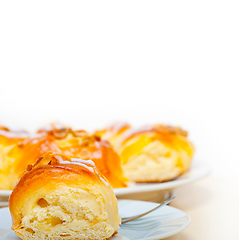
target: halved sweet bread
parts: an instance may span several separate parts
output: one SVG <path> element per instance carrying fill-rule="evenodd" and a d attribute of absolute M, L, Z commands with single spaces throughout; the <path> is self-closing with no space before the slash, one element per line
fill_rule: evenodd
<path fill-rule="evenodd" d="M 25 240 L 36 239 L 61 239 L 65 240 L 76 239 L 81 240 L 86 239 L 90 240 L 97 239 L 108 239 L 117 232 L 120 222 L 120 218 L 118 211 L 117 201 L 112 188 L 107 179 L 99 173 L 93 161 L 89 160 L 73 159 L 67 157 L 63 155 L 47 153 L 33 165 L 29 165 L 24 174 L 14 189 L 9 200 L 9 207 L 12 218 L 12 228 L 19 237 Z"/>

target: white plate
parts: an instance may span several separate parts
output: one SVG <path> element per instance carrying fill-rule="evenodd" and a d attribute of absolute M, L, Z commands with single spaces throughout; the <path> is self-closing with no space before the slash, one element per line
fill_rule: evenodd
<path fill-rule="evenodd" d="M 114 240 L 153 240 L 166 238 L 176 234 L 186 228 L 190 224 L 191 220 L 189 216 L 183 212 L 173 207 L 165 206 L 164 208 L 158 209 L 151 213 L 145 216 L 140 219 L 122 225 L 118 232 L 119 233 L 110 239 Z M 149 210 L 157 206 L 157 203 L 139 201 L 131 200 L 119 200 L 119 212 L 122 217 L 132 216 Z M 8 207 L 0 209 L 0 210 L 0 239 L 9 240 L 20 240 L 11 229 L 11 219 Z"/>
<path fill-rule="evenodd" d="M 114 189 L 115 194 L 119 198 L 141 200 L 160 201 L 164 200 L 162 199 L 156 199 L 157 194 L 161 193 L 160 192 L 164 194 L 172 189 L 188 184 L 189 184 L 202 178 L 208 175 L 211 171 L 211 167 L 207 164 L 203 162 L 197 161 L 192 164 L 190 169 L 182 175 L 176 179 L 171 181 L 160 183 L 138 183 L 131 186 L 127 188 L 122 188 Z M 148 194 L 144 194 L 142 193 L 147 193 Z"/>
<path fill-rule="evenodd" d="M 8 205 L 8 201 L 0 201 L 0 207 L 7 207 Z"/>
<path fill-rule="evenodd" d="M 13 190 L 0 190 L 0 197 L 9 197 L 12 191 Z"/>
<path fill-rule="evenodd" d="M 139 194 L 141 194 L 147 192 L 158 192 L 163 190 L 167 190 L 171 189 L 191 183 L 200 179 L 204 177 L 210 173 L 211 169 L 211 167 L 207 164 L 203 162 L 198 161 L 194 161 L 190 169 L 185 173 L 181 176 L 174 180 L 168 182 L 160 183 L 141 183 L 133 184 L 133 185 L 126 188 L 122 188 L 114 189 L 114 191 L 117 197 L 121 198 L 145 200 L 149 200 L 153 201 L 153 199 L 143 199 L 139 198 Z M 11 193 L 11 190 L 0 190 L 0 197 L 9 197 Z"/>

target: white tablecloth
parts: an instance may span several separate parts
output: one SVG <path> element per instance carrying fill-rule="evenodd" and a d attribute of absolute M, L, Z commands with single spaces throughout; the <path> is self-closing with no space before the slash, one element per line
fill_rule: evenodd
<path fill-rule="evenodd" d="M 191 223 L 185 230 L 178 234 L 166 239 L 169 240 L 235 240 L 239 239 L 239 205 L 238 207 L 239 199 L 239 178 L 219 177 L 210 176 L 193 184 L 179 188 L 173 191 L 176 198 L 170 205 L 179 209 L 187 213 L 191 218 Z"/>

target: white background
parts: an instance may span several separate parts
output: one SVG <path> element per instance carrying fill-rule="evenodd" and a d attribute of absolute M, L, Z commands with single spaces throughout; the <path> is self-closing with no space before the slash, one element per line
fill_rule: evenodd
<path fill-rule="evenodd" d="M 213 175 L 238 176 L 239 159 L 238 155 L 239 143 L 238 89 L 239 71 L 239 1 L 124 1 L 120 1 L 87 1 L 83 2 L 65 1 L 1 1 L 0 6 L 0 123 L 6 125 L 16 125 L 32 131 L 48 122 L 59 121 L 77 128 L 91 130 L 103 127 L 114 120 L 125 120 L 136 126 L 148 123 L 167 123 L 180 126 L 189 131 L 189 136 L 196 146 L 195 160 L 199 159 L 208 162 L 214 168 Z"/>

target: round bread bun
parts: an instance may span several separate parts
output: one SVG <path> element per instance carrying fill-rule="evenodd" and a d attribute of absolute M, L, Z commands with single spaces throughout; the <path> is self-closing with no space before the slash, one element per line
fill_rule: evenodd
<path fill-rule="evenodd" d="M 76 239 L 80 240 L 87 239 L 91 240 L 96 239 L 108 239 L 117 232 L 121 220 L 118 214 L 118 207 L 116 198 L 113 189 L 106 178 L 98 172 L 93 161 L 89 160 L 73 159 L 67 157 L 63 155 L 47 153 L 33 165 L 29 165 L 26 170 L 24 175 L 17 184 L 12 193 L 9 200 L 9 207 L 12 218 L 12 228 L 19 237 L 25 240 L 36 239 L 63 239 L 65 240 Z"/>
<path fill-rule="evenodd" d="M 173 127 L 165 125 L 155 125 L 153 126 L 147 126 L 140 129 L 128 131 L 123 137 L 117 148 L 117 150 L 122 160 L 124 172 L 129 179 L 135 182 L 162 182 L 175 179 L 189 169 L 194 151 L 194 146 L 187 138 L 187 132 L 178 127 Z"/>

